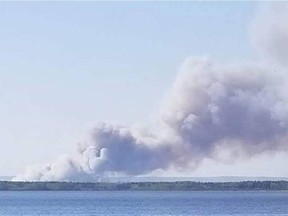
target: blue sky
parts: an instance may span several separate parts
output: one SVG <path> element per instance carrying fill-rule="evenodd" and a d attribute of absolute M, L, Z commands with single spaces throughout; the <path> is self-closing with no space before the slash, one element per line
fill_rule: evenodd
<path fill-rule="evenodd" d="M 13 175 L 23 170 L 25 166 L 35 163 L 45 163 L 60 154 L 73 151 L 76 143 L 82 140 L 96 122 L 103 121 L 110 121 L 128 124 L 147 123 L 157 114 L 163 97 L 171 85 L 181 63 L 189 56 L 207 55 L 222 61 L 230 61 L 250 59 L 252 54 L 250 46 L 248 30 L 258 2 L 98 2 L 0 2 L 0 131 L 1 137 L 0 148 L 0 175 Z"/>

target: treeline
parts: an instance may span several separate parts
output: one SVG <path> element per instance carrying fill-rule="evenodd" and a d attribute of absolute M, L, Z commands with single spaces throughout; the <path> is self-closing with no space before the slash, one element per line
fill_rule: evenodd
<path fill-rule="evenodd" d="M 89 182 L 20 182 L 4 181 L 0 181 L 0 191 L 34 191 L 38 190 L 49 191 L 197 191 L 230 190 L 236 191 L 249 190 L 288 190 L 288 181 L 254 181 L 232 182 L 219 182 L 221 183 L 205 182 L 182 181 L 176 182 L 143 182 L 121 183 L 109 183 L 97 182 L 93 183 Z"/>

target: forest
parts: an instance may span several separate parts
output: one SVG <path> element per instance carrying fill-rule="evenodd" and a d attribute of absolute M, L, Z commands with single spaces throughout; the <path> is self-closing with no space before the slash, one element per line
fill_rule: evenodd
<path fill-rule="evenodd" d="M 0 191 L 68 191 L 220 191 L 229 191 L 227 190 L 236 191 L 241 191 L 245 190 L 249 191 L 270 190 L 288 190 L 288 181 L 253 181 L 231 182 L 200 182 L 188 181 L 166 182 L 140 182 L 118 183 L 92 182 L 28 182 L 0 181 Z"/>

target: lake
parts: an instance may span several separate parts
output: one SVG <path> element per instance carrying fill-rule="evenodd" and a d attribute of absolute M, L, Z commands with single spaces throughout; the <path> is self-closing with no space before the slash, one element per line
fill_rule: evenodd
<path fill-rule="evenodd" d="M 123 192 L 91 192 L 87 191 L 83 192 L 66 192 L 38 191 L 34 192 L 30 191 L 20 192 L 11 191 L 3 192 L 0 192 L 0 215 L 3 216 L 21 216 L 37 216 L 41 215 L 66 216 L 76 215 L 85 216 L 134 216 L 171 216 L 175 215 L 179 216 L 198 215 L 257 215 L 261 216 L 270 215 L 288 215 L 288 192 L 226 192 L 220 191 L 214 192 L 174 192 L 130 192 L 127 191 Z"/>

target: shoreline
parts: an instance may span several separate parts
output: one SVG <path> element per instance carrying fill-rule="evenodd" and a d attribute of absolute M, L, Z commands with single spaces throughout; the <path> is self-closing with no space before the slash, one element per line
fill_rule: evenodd
<path fill-rule="evenodd" d="M 231 182 L 202 182 L 188 181 L 166 182 L 130 182 L 126 183 L 92 182 L 79 182 L 37 181 L 0 181 L 0 191 L 271 191 L 288 191 L 288 181 L 283 181 L 253 181 Z"/>

